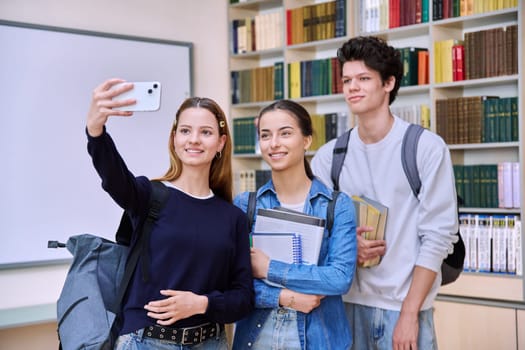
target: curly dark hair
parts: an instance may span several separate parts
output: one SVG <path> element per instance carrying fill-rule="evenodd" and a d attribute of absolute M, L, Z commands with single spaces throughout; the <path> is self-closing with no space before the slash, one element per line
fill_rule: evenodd
<path fill-rule="evenodd" d="M 391 76 L 395 77 L 395 85 L 390 93 L 389 100 L 390 105 L 396 98 L 398 92 L 403 74 L 403 66 L 399 51 L 380 38 L 371 36 L 359 36 L 350 39 L 339 48 L 337 52 L 337 57 L 341 67 L 348 61 L 363 61 L 366 66 L 371 69 L 377 71 L 380 75 L 384 84 Z"/>

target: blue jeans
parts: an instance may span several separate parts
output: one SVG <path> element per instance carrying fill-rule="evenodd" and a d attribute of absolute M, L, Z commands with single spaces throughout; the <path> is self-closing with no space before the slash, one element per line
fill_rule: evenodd
<path fill-rule="evenodd" d="M 355 304 L 345 303 L 346 312 L 354 338 L 352 350 L 391 350 L 393 346 L 392 342 L 394 329 L 401 312 Z M 434 327 L 433 314 L 433 308 L 419 312 L 419 320 L 418 349 L 425 350 L 437 350 L 437 344 Z"/>
<path fill-rule="evenodd" d="M 266 320 L 260 333 L 253 345 L 252 349 L 269 350 L 267 349 L 276 350 L 284 349 L 289 350 L 301 350 L 301 348 L 297 326 L 297 314 L 295 310 L 283 308 L 278 308 L 273 310 Z"/>
<path fill-rule="evenodd" d="M 190 350 L 227 350 L 228 348 L 226 333 L 222 332 L 217 338 L 207 340 L 201 343 L 193 345 L 180 345 L 169 341 L 144 337 L 143 336 L 143 329 L 142 330 L 119 336 L 115 345 L 114 350 Z"/>

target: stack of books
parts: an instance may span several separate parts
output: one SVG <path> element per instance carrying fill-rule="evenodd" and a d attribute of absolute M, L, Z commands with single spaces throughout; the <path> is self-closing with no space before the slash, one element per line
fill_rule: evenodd
<path fill-rule="evenodd" d="M 357 221 L 357 226 L 369 226 L 374 228 L 373 231 L 367 232 L 363 234 L 363 237 L 368 240 L 380 240 L 384 239 L 388 211 L 388 207 L 375 200 L 369 198 L 365 196 L 354 196 L 352 198 L 354 203 Z M 364 267 L 371 267 L 379 264 L 381 257 L 378 257 L 364 262 L 361 266 Z"/>
<path fill-rule="evenodd" d="M 324 233 L 325 223 L 324 219 L 299 212 L 283 208 L 276 208 L 272 209 L 258 209 L 253 233 L 252 234 L 252 246 L 258 248 L 265 252 L 271 259 L 291 263 L 311 264 L 316 265 L 318 262 L 320 250 Z"/>

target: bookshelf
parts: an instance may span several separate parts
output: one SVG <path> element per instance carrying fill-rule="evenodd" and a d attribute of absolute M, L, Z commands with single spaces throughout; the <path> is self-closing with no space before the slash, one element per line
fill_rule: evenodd
<path fill-rule="evenodd" d="M 269 66 L 279 62 L 283 62 L 282 97 L 290 98 L 292 92 L 288 84 L 290 76 L 289 63 L 323 59 L 334 57 L 337 49 L 349 38 L 356 35 L 373 35 L 381 37 L 397 48 L 416 47 L 428 49 L 429 81 L 420 85 L 402 86 L 392 108 L 415 105 L 428 106 L 430 130 L 440 133 L 444 133 L 442 118 L 437 109 L 440 100 L 448 100 L 481 96 L 497 96 L 501 99 L 517 97 L 518 116 L 525 114 L 525 68 L 519 64 L 523 60 L 524 47 L 525 5 L 522 1 L 422 0 L 427 6 L 420 10 L 428 12 L 419 19 L 411 15 L 396 19 L 408 24 L 388 29 L 388 4 L 396 1 L 382 1 L 346 0 L 345 36 L 300 43 L 289 43 L 286 24 L 287 12 L 327 1 L 247 1 L 228 5 L 230 28 L 233 20 L 262 13 L 279 12 L 284 19 L 281 26 L 277 30 L 281 32 L 283 42 L 280 46 L 265 50 L 230 54 L 230 71 Z M 439 305 L 458 310 L 466 303 L 471 307 L 484 307 L 488 305 L 499 312 L 503 309 L 522 316 L 525 308 L 525 277 L 519 275 L 504 273 L 464 272 L 458 281 L 441 289 Z M 516 139 L 503 141 L 479 142 L 460 141 L 449 144 L 454 165 L 467 166 L 497 164 L 501 162 L 520 162 L 524 159 L 525 133 L 522 118 L 518 118 Z M 493 47 L 498 34 L 512 26 L 516 26 L 515 48 L 502 49 L 502 45 L 494 49 L 486 50 L 480 49 L 483 45 L 468 49 L 475 54 L 470 59 L 469 68 L 484 65 L 486 72 L 481 74 L 468 72 L 465 63 L 463 80 L 443 78 L 442 67 L 449 64 L 442 62 L 442 48 L 435 43 L 453 40 L 453 44 L 471 42 L 465 39 L 476 32 L 499 32 L 487 35 L 486 47 Z M 348 116 L 347 126 L 354 126 L 354 121 L 340 93 L 331 92 L 313 96 L 292 96 L 294 100 L 304 105 L 310 113 L 347 112 Z M 460 213 L 525 217 L 522 207 L 507 208 L 471 206 L 460 208 Z M 230 115 L 233 119 L 257 114 L 260 108 L 269 104 L 272 100 L 235 103 L 230 104 Z M 234 155 L 234 168 L 238 171 L 244 169 L 266 169 L 266 165 L 257 154 Z M 523 192 L 524 176 L 523 167 L 517 176 L 521 190 L 518 194 L 520 204 L 525 198 Z M 515 66 L 507 70 L 498 68 L 513 54 L 516 58 Z M 525 320 L 515 316 L 517 334 L 525 332 Z M 436 322 L 448 333 L 456 335 L 457 331 L 445 322 Z M 468 8 L 454 7 L 454 3 L 472 5 Z M 448 9 L 439 8 L 438 3 L 447 5 Z M 523 233 L 520 245 L 524 251 Z M 366 8 L 370 3 L 377 8 Z M 465 127 L 454 125 L 453 129 Z"/>
<path fill-rule="evenodd" d="M 325 73 L 332 69 L 328 61 L 336 56 L 336 51 L 353 32 L 353 0 L 316 1 L 271 0 L 267 1 L 254 0 L 234 2 L 228 5 L 228 23 L 230 34 L 230 73 L 237 76 L 231 78 L 232 102 L 230 106 L 230 113 L 232 128 L 242 119 L 257 115 L 260 109 L 281 96 L 299 102 L 313 115 L 319 115 L 321 119 L 327 114 L 340 114 L 339 131 L 347 128 L 348 109 L 341 93 L 334 91 L 333 83 L 335 78 L 326 78 L 322 84 L 324 88 L 318 91 L 303 91 L 297 96 L 288 82 L 291 77 L 290 64 L 301 65 L 320 78 L 329 75 Z M 266 35 L 276 38 L 280 35 L 280 38 L 269 44 L 269 48 L 257 49 L 257 45 L 253 48 L 254 39 L 243 42 L 244 30 L 239 31 L 239 26 L 245 26 L 249 19 L 264 15 L 271 19 L 273 14 L 278 14 L 282 20 L 274 20 L 269 26 L 269 32 L 277 31 L 279 35 L 271 34 Z M 241 184 L 240 171 L 254 169 L 268 169 L 258 153 L 246 153 L 234 152 L 235 186 L 236 192 L 243 190 L 247 187 Z M 248 94 L 243 92 L 247 85 L 251 91 L 273 86 L 273 98 L 259 98 L 258 92 Z M 266 80 L 258 80 L 258 69 L 272 66 L 274 75 Z M 305 21 L 304 16 L 310 16 L 311 27 L 309 40 L 305 29 L 297 30 L 297 23 Z M 251 70 L 251 83 L 246 83 L 241 76 Z M 294 27 L 292 35 L 292 26 L 287 30 L 287 23 L 293 17 Z M 280 62 L 281 78 L 276 78 L 275 72 Z M 346 5 L 346 10 L 337 10 L 336 6 Z M 306 154 L 311 157 L 315 152 L 315 147 Z M 317 29 L 313 29 L 315 18 L 318 18 Z M 325 134 L 318 144 L 323 144 L 326 140 Z M 315 35 L 326 39 L 315 40 Z M 310 84 L 310 90 L 315 90 L 314 84 Z M 276 88 L 280 83 L 281 91 Z M 302 32 L 303 38 L 299 38 Z M 310 65 L 307 69 L 307 61 Z M 236 137 L 234 132 L 234 142 Z"/>

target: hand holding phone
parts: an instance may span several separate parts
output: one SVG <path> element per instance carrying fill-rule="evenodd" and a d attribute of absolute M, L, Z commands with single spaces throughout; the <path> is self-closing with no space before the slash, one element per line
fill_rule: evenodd
<path fill-rule="evenodd" d="M 132 105 L 119 107 L 114 107 L 115 110 L 128 111 L 155 111 L 160 108 L 161 88 L 160 82 L 154 81 L 148 82 L 130 82 L 133 84 L 133 88 L 114 97 L 113 100 L 118 100 L 135 99 L 136 103 Z M 117 88 L 123 84 L 127 84 L 127 82 L 114 85 L 113 88 Z"/>

